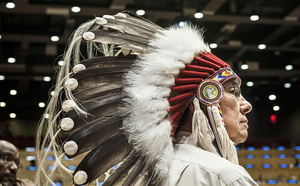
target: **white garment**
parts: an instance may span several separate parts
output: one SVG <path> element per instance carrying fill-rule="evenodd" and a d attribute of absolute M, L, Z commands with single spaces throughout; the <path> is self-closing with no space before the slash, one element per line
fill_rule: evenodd
<path fill-rule="evenodd" d="M 204 150 L 199 147 L 195 146 L 191 135 L 188 137 L 183 136 L 179 143 L 174 145 L 174 158 L 171 164 L 169 174 L 170 175 L 169 186 L 258 186 L 255 182 L 243 167 L 236 165 L 225 159 L 217 155 L 210 152 Z"/>

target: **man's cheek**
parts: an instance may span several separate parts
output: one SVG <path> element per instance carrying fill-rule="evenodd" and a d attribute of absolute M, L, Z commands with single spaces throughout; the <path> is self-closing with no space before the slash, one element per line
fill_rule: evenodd
<path fill-rule="evenodd" d="M 0 175 L 4 172 L 5 168 L 6 167 L 2 164 L 0 164 Z"/>

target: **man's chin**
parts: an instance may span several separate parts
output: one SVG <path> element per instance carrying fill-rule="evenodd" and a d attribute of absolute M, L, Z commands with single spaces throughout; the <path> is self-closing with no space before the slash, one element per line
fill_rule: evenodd
<path fill-rule="evenodd" d="M 247 140 L 248 134 L 248 133 L 246 130 L 244 133 L 240 134 L 240 136 L 234 140 L 233 141 L 235 146 L 237 146 L 239 144 L 243 143 Z"/>
<path fill-rule="evenodd" d="M 243 143 L 247 140 L 248 136 L 248 132 L 246 131 L 243 135 L 241 139 L 240 143 Z"/>

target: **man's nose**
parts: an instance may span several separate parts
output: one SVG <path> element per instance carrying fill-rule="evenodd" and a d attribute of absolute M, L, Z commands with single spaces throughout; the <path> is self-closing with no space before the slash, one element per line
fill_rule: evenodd
<path fill-rule="evenodd" d="M 9 169 L 14 171 L 17 172 L 18 168 L 18 164 L 17 166 L 16 162 L 12 162 L 9 167 Z"/>
<path fill-rule="evenodd" d="M 241 95 L 240 102 L 240 110 L 243 115 L 245 115 L 250 112 L 251 112 L 252 108 L 252 105 L 242 96 Z"/>

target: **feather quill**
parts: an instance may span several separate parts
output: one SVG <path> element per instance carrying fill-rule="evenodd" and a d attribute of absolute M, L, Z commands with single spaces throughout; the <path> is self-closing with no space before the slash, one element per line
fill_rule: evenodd
<path fill-rule="evenodd" d="M 132 64 L 136 58 L 136 56 L 134 55 L 129 55 L 125 56 L 113 56 L 103 57 L 103 56 L 91 58 L 90 59 L 82 60 L 80 63 L 86 66 L 86 68 L 89 68 L 91 66 L 93 67 L 95 65 L 104 64 L 106 65 L 108 63 L 114 66 L 119 63 L 130 63 Z"/>
<path fill-rule="evenodd" d="M 96 31 L 92 31 L 95 35 L 95 37 L 93 39 L 94 42 L 97 42 L 107 44 L 113 44 L 118 46 L 121 47 L 126 44 L 130 44 L 132 48 L 137 49 L 135 50 L 143 52 L 147 51 L 148 47 L 148 40 L 144 38 L 137 36 L 125 33 L 123 33 L 113 30 L 98 30 Z"/>
<path fill-rule="evenodd" d="M 102 91 L 106 91 L 112 89 L 113 87 L 116 88 L 120 86 L 123 86 L 121 80 L 123 76 L 123 74 L 122 72 L 120 73 L 111 74 L 101 75 L 90 77 L 90 76 L 78 81 L 79 84 L 77 88 L 74 92 L 74 93 L 89 89 L 97 88 L 99 92 Z"/>
<path fill-rule="evenodd" d="M 122 13 L 126 15 L 126 18 L 134 22 L 136 22 L 142 25 L 144 26 L 142 27 L 147 27 L 149 29 L 154 31 L 157 30 L 164 30 L 163 28 L 156 24 L 150 21 L 129 11 L 123 11 Z M 125 17 L 123 16 L 117 16 L 118 14 L 114 17 Z"/>
<path fill-rule="evenodd" d="M 94 87 L 92 88 L 79 91 L 77 91 L 73 94 L 75 98 L 81 102 L 87 101 L 95 98 L 96 97 L 104 97 L 110 95 L 121 94 L 122 90 L 122 84 L 104 84 L 106 85 L 97 86 L 99 87 Z M 98 90 L 101 88 L 101 91 Z"/>
<path fill-rule="evenodd" d="M 132 35 L 134 35 L 147 39 L 147 40 L 152 38 L 154 33 L 151 31 L 146 30 L 148 29 L 143 28 L 139 25 L 130 23 L 129 21 L 126 21 L 126 19 L 108 19 L 106 18 L 105 24 L 100 24 L 102 25 L 109 28 L 116 30 L 122 33 L 126 33 Z M 103 17 L 102 19 L 104 19 Z"/>
<path fill-rule="evenodd" d="M 124 69 L 124 67 L 120 67 L 116 66 L 118 67 L 114 67 L 98 68 L 94 68 L 83 70 L 78 73 L 74 74 L 73 78 L 77 79 L 78 81 L 78 82 L 82 79 L 88 77 L 92 77 L 109 74 L 113 74 L 124 73 L 128 71 L 128 69 Z"/>

